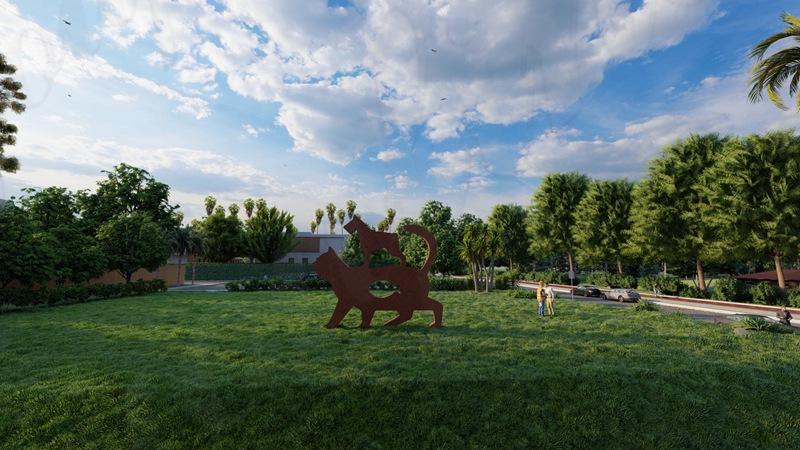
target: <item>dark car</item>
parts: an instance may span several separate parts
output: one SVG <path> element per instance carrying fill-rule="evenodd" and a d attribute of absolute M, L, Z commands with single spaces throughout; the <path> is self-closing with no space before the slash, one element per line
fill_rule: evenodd
<path fill-rule="evenodd" d="M 594 286 L 590 285 L 580 285 L 572 288 L 572 294 L 575 295 L 589 297 L 599 297 L 603 295 L 600 289 Z"/>
<path fill-rule="evenodd" d="M 628 289 L 613 289 L 604 293 L 604 297 L 609 300 L 617 300 L 621 302 L 628 301 L 632 302 L 636 302 L 640 299 L 640 295 L 638 292 Z"/>
<path fill-rule="evenodd" d="M 314 272 L 311 273 L 307 274 L 306 274 L 301 277 L 301 281 L 314 280 L 322 280 L 323 278 L 318 274 Z"/>

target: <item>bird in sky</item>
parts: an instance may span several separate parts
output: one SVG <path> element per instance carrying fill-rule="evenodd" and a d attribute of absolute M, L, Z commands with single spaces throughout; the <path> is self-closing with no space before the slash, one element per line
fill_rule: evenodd
<path fill-rule="evenodd" d="M 67 21 L 66 19 L 62 19 L 63 22 L 68 25 L 71 25 L 71 22 Z"/>
<path fill-rule="evenodd" d="M 440 100 L 440 101 L 444 101 L 448 99 L 446 97 L 442 97 Z"/>
<path fill-rule="evenodd" d="M 431 50 L 434 54 L 435 53 L 438 51 L 435 49 L 431 48 Z"/>

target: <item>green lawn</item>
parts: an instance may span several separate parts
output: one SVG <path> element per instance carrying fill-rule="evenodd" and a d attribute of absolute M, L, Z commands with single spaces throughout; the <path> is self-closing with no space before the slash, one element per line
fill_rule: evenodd
<path fill-rule="evenodd" d="M 412 321 L 394 329 L 379 325 L 393 313 L 378 314 L 368 330 L 357 329 L 357 311 L 351 312 L 340 329 L 324 329 L 336 300 L 331 292 L 165 293 L 0 315 L 0 448 L 335 448 L 339 449 L 508 448 L 797 448 L 800 441 L 800 335 L 765 334 L 735 335 L 730 327 L 697 321 L 680 315 L 599 306 L 566 299 L 557 301 L 557 317 L 538 318 L 534 301 L 509 298 L 505 293 L 486 294 L 431 292 L 445 307 L 443 329 L 428 329 L 431 312 L 418 312 Z"/>

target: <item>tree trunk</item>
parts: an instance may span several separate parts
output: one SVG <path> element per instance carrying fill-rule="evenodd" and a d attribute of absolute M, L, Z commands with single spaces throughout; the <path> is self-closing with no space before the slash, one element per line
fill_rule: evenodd
<path fill-rule="evenodd" d="M 785 290 L 786 286 L 783 270 L 781 264 L 781 258 L 779 255 L 775 255 L 774 258 L 778 283 L 778 287 L 783 290 Z"/>
<path fill-rule="evenodd" d="M 478 271 L 478 267 L 477 260 L 472 260 L 474 261 L 470 264 L 472 269 L 473 276 L 473 280 L 474 288 L 475 292 L 479 292 Z"/>
<path fill-rule="evenodd" d="M 662 273 L 665 278 L 667 275 L 667 264 L 665 260 L 663 263 L 663 271 Z"/>
<path fill-rule="evenodd" d="M 191 284 L 194 285 L 195 283 L 196 267 L 196 263 L 197 255 L 195 254 L 193 254 L 192 269 L 192 277 Z"/>
<path fill-rule="evenodd" d="M 701 291 L 706 292 L 707 290 L 705 281 L 704 276 L 702 262 L 698 256 L 696 259 L 696 267 L 698 279 L 698 286 Z"/>
<path fill-rule="evenodd" d="M 618 273 L 621 274 L 623 273 L 623 268 L 620 259 L 617 259 L 617 263 Z"/>
<path fill-rule="evenodd" d="M 569 271 L 572 272 L 574 272 L 574 268 L 573 257 L 571 252 L 568 252 L 567 256 L 568 256 L 569 267 Z"/>
<path fill-rule="evenodd" d="M 181 284 L 181 278 L 182 258 L 183 254 L 179 254 L 178 264 L 177 277 L 177 285 L 180 286 Z"/>

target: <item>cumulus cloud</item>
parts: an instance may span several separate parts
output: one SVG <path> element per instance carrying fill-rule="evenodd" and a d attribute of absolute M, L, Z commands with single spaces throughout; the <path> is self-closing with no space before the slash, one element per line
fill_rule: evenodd
<path fill-rule="evenodd" d="M 487 162 L 482 160 L 482 153 L 480 148 L 475 148 L 468 150 L 463 150 L 451 152 L 432 152 L 429 159 L 437 160 L 438 164 L 428 170 L 428 174 L 446 177 L 452 177 L 466 173 L 477 175 L 482 175 L 492 172 L 493 166 Z"/>
<path fill-rule="evenodd" d="M 253 0 L 230 0 L 221 8 L 194 2 L 130 2 L 112 0 L 106 10 L 102 30 L 109 38 L 126 47 L 151 35 L 167 58 L 203 58 L 194 65 L 180 71 L 177 83 L 209 83 L 219 72 L 227 81 L 228 87 L 238 94 L 281 105 L 278 120 L 295 142 L 292 149 L 340 164 L 348 164 L 390 134 L 403 133 L 414 126 L 424 126 L 424 136 L 434 143 L 459 137 L 470 123 L 511 125 L 529 119 L 542 111 L 560 111 L 602 81 L 605 68 L 610 64 L 645 55 L 648 51 L 676 45 L 688 34 L 703 27 L 718 16 L 719 0 L 645 0 L 637 10 L 630 12 L 628 3 L 606 0 L 596 2 L 533 0 L 510 0 L 499 3 L 431 2 L 426 0 L 362 2 L 358 5 L 329 7 L 323 0 L 306 1 L 276 0 L 266 3 Z M 195 112 L 202 106 L 182 101 L 182 109 Z M 148 59 L 152 65 L 163 60 L 151 54 Z"/>
<path fill-rule="evenodd" d="M 378 153 L 376 157 L 371 159 L 386 162 L 403 158 L 405 156 L 403 152 L 395 148 L 385 150 Z"/>

